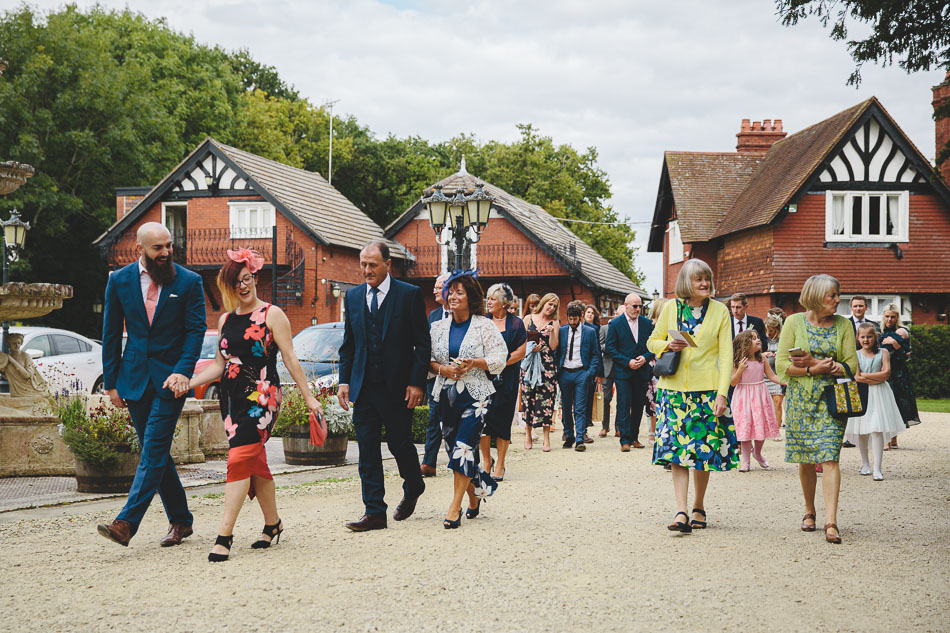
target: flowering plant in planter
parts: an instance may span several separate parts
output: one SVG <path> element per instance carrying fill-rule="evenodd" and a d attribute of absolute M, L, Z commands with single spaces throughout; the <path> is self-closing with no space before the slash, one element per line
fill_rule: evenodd
<path fill-rule="evenodd" d="M 338 403 L 333 385 L 327 384 L 311 383 L 311 389 L 323 408 L 327 426 L 328 436 L 337 437 L 349 435 L 353 429 L 352 416 L 352 407 L 348 410 L 344 410 Z M 300 391 L 295 387 L 284 387 L 280 413 L 273 434 L 277 436 L 285 436 L 290 425 L 308 425 L 309 412 Z"/>
<path fill-rule="evenodd" d="M 56 398 L 51 411 L 61 420 L 60 431 L 64 441 L 76 458 L 97 469 L 106 470 L 116 467 L 122 453 L 140 453 L 139 442 L 128 411 L 104 404 L 89 409 L 85 397 L 74 395 Z"/>

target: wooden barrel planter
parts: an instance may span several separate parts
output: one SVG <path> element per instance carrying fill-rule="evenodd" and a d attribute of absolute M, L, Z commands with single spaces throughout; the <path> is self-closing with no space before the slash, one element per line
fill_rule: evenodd
<path fill-rule="evenodd" d="M 296 425 L 289 427 L 288 432 L 282 439 L 285 459 L 288 464 L 295 465 L 337 465 L 345 463 L 348 440 L 348 436 L 328 436 L 322 447 L 312 446 L 309 441 L 310 436 L 309 425 Z"/>
<path fill-rule="evenodd" d="M 119 453 L 118 463 L 114 467 L 104 470 L 93 466 L 86 462 L 76 458 L 75 465 L 78 492 L 95 493 L 127 493 L 131 488 L 141 453 L 132 453 L 128 444 L 119 444 L 114 447 Z"/>

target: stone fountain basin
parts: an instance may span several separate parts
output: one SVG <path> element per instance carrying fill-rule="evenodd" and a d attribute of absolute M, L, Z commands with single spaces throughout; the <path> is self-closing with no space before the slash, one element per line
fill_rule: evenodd
<path fill-rule="evenodd" d="M 16 321 L 44 316 L 54 310 L 61 308 L 64 300 L 73 297 L 73 286 L 63 284 L 11 282 L 0 286 L 0 321 Z"/>

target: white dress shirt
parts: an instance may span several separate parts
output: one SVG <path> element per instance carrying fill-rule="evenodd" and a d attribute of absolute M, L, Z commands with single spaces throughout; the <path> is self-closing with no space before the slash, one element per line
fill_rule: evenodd
<path fill-rule="evenodd" d="M 377 287 L 378 291 L 377 296 L 377 307 L 381 308 L 384 300 L 387 295 L 391 285 L 391 277 L 388 273 L 386 277 Z M 367 308 L 372 308 L 372 300 L 373 296 L 372 287 L 367 284 L 366 299 Z"/>
<path fill-rule="evenodd" d="M 738 333 L 746 331 L 749 329 L 748 320 L 747 316 L 740 320 L 733 317 L 733 331 L 738 334 Z M 742 325 L 742 330 L 739 329 L 740 322 Z"/>
<path fill-rule="evenodd" d="M 143 303 L 146 301 L 149 287 L 152 281 L 151 277 L 148 273 L 141 258 L 138 260 L 140 275 L 140 283 L 143 301 Z M 160 296 L 163 287 L 161 284 L 157 284 L 159 296 Z"/>
<path fill-rule="evenodd" d="M 634 341 L 638 343 L 638 331 L 639 327 L 638 322 L 638 318 L 632 318 L 624 312 L 624 315 L 630 328 Z"/>
<path fill-rule="evenodd" d="M 567 369 L 572 369 L 581 368 L 583 365 L 581 358 L 581 353 L 583 329 L 584 326 L 579 323 L 576 329 L 568 326 L 567 341 L 567 351 L 563 363 L 563 367 Z M 573 351 L 571 348 L 570 343 L 572 335 L 574 339 Z"/>

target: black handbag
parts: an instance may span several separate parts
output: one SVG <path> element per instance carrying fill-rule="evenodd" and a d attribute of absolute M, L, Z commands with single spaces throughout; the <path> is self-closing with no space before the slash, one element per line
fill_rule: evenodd
<path fill-rule="evenodd" d="M 850 417 L 858 417 L 866 415 L 870 385 L 856 381 L 850 368 L 847 364 L 841 363 L 849 380 L 847 381 L 828 385 L 823 389 L 822 396 L 826 403 L 829 413 L 838 420 L 844 422 Z"/>
<path fill-rule="evenodd" d="M 671 352 L 673 351 L 666 351 L 657 357 L 652 372 L 655 377 L 671 376 L 675 374 L 678 369 L 681 355 L 681 351 Z M 682 330 L 681 323 L 677 315 L 677 329 Z"/>

